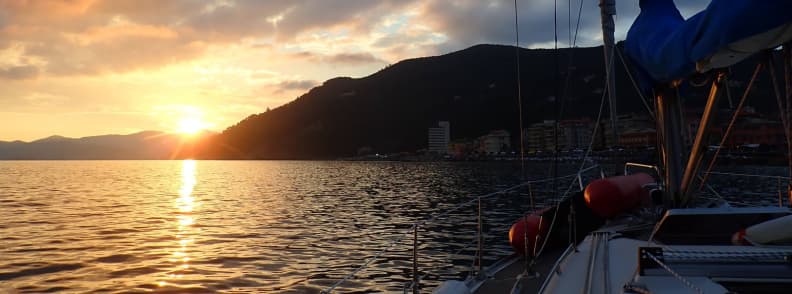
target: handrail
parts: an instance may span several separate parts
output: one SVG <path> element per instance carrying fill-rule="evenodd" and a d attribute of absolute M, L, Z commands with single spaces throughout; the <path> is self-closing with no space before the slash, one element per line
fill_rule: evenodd
<path fill-rule="evenodd" d="M 624 167 L 624 175 L 628 175 L 629 167 L 636 167 L 654 170 L 657 174 L 658 176 L 662 176 L 659 169 L 656 165 L 643 164 L 639 163 L 627 162 Z"/>
<path fill-rule="evenodd" d="M 373 256 L 368 259 L 360 266 L 351 272 L 346 276 L 332 285 L 327 289 L 320 292 L 321 293 L 331 293 L 334 289 L 342 284 L 351 278 L 356 274 L 368 266 L 372 262 L 377 259 L 385 253 L 392 247 L 405 238 L 404 235 L 403 237 L 397 238 L 393 240 L 387 245 L 385 249 L 382 250 Z M 411 231 L 415 229 L 417 225 L 413 225 L 410 230 Z"/>
<path fill-rule="evenodd" d="M 788 177 L 781 176 L 763 175 L 747 174 L 741 173 L 737 173 L 717 172 L 708 172 L 708 174 L 721 175 L 736 176 L 751 177 L 768 178 L 777 179 L 781 179 L 792 180 L 792 178 Z"/>
<path fill-rule="evenodd" d="M 707 174 L 721 175 L 741 177 L 752 177 L 768 179 L 778 179 L 778 184 L 776 193 L 765 193 L 761 192 L 745 193 L 742 194 L 754 195 L 767 196 L 774 195 L 778 194 L 778 206 L 781 207 L 783 206 L 783 195 L 781 189 L 781 180 L 790 180 L 789 177 L 766 175 L 747 174 L 741 173 L 714 172 L 710 172 Z M 757 206 L 746 202 L 742 202 L 732 201 L 727 200 L 722 196 L 711 186 L 705 182 L 705 178 L 699 175 L 698 177 L 701 182 L 702 180 L 702 185 L 708 189 L 712 193 L 720 200 L 730 204 L 733 203 L 748 206 Z"/>
<path fill-rule="evenodd" d="M 372 262 L 378 259 L 398 243 L 404 240 L 409 236 L 414 237 L 419 227 L 429 223 L 434 222 L 440 218 L 483 199 L 488 199 L 496 196 L 503 195 L 507 193 L 532 184 L 548 182 L 571 177 L 579 177 L 579 175 L 598 167 L 598 165 L 592 165 L 592 166 L 582 169 L 575 173 L 557 177 L 528 181 L 515 185 L 505 189 L 477 196 L 468 201 L 459 204 L 441 213 L 435 215 L 425 220 L 413 223 L 409 230 L 405 231 L 401 236 L 392 240 L 381 250 L 369 258 L 362 264 L 340 280 L 319 293 L 328 294 L 335 290 L 336 288 L 355 276 L 358 273 L 369 266 Z"/>

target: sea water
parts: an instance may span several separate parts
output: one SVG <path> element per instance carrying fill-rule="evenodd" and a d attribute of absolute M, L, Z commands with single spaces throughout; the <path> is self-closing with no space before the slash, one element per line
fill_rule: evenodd
<path fill-rule="evenodd" d="M 316 293 L 343 279 L 364 263 L 370 264 L 336 289 L 345 292 L 400 292 L 412 278 L 412 248 L 418 245 L 418 266 L 423 288 L 430 288 L 447 279 L 461 279 L 475 266 L 478 195 L 489 195 L 481 201 L 485 265 L 511 253 L 507 240 L 508 225 L 523 211 L 553 203 L 559 191 L 579 190 L 572 177 L 498 194 L 490 193 L 509 188 L 525 179 L 542 179 L 553 174 L 549 165 L 528 164 L 523 171 L 517 162 L 427 162 L 259 161 L 0 161 L 0 292 L 111 292 L 148 291 L 183 293 L 230 292 L 275 292 Z M 775 196 L 757 195 L 748 200 L 775 206 Z M 752 180 L 739 185 L 771 188 L 764 194 L 773 194 L 773 185 Z M 412 224 L 433 219 L 419 226 L 418 242 L 413 245 Z M 573 173 L 577 166 L 562 167 L 557 174 Z"/>

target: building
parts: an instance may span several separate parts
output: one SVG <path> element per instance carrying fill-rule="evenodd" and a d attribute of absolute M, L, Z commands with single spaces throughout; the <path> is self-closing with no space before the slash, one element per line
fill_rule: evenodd
<path fill-rule="evenodd" d="M 466 139 L 458 139 L 450 142 L 448 147 L 449 153 L 452 157 L 458 159 L 462 159 L 471 155 L 475 152 L 478 146 L 474 143 Z"/>
<path fill-rule="evenodd" d="M 561 121 L 559 125 L 560 135 L 559 141 L 560 149 L 564 150 L 587 149 L 591 142 L 593 125 L 590 120 L 584 119 L 578 120 L 569 120 Z"/>
<path fill-rule="evenodd" d="M 782 148 L 786 147 L 786 137 L 783 126 L 779 121 L 770 120 L 759 118 L 744 118 L 739 120 L 729 135 L 723 147 L 730 148 L 735 148 L 744 145 L 762 145 L 771 148 Z M 714 135 L 713 142 L 716 146 L 722 138 L 725 131 L 725 127 L 713 131 Z"/>
<path fill-rule="evenodd" d="M 600 120 L 596 134 L 594 132 L 595 123 L 587 118 L 558 121 L 556 130 L 556 120 L 546 120 L 540 123 L 533 124 L 524 131 L 527 152 L 555 151 L 557 143 L 558 150 L 586 150 L 593 142 L 592 149 L 606 149 L 621 144 L 621 134 L 618 142 L 613 142 L 613 132 L 610 122 L 606 120 Z M 653 132 L 654 123 L 649 116 L 643 115 L 628 114 L 619 116 L 619 130 L 629 133 L 624 139 L 626 144 L 637 147 L 639 144 L 642 148 L 645 144 L 653 145 L 656 138 Z M 557 134 L 557 138 L 553 137 Z"/>
<path fill-rule="evenodd" d="M 528 152 L 550 151 L 555 149 L 553 137 L 555 124 L 555 120 L 546 120 L 540 123 L 533 124 L 526 129 L 526 134 L 525 139 L 527 140 L 526 144 Z"/>
<path fill-rule="evenodd" d="M 626 148 L 638 148 L 655 147 L 657 144 L 657 135 L 655 129 L 649 128 L 643 129 L 630 129 L 622 130 L 622 132 L 619 136 L 619 145 Z"/>
<path fill-rule="evenodd" d="M 786 140 L 784 128 L 780 121 L 764 118 L 753 112 L 745 111 L 740 113 L 729 135 L 724 143 L 723 148 L 737 148 L 744 145 L 760 145 L 772 149 L 782 149 L 786 147 Z M 720 143 L 723 137 L 730 120 L 724 119 L 717 124 L 711 124 L 707 131 L 710 135 L 708 139 L 707 145 L 716 146 Z M 694 118 L 689 120 L 688 125 L 688 138 L 686 142 L 688 146 L 692 145 L 700 124 L 700 118 Z M 734 114 L 727 111 L 723 111 L 717 115 L 721 117 L 729 118 Z"/>
<path fill-rule="evenodd" d="M 486 135 L 479 138 L 480 145 L 480 149 L 481 153 L 488 155 L 497 155 L 503 152 L 507 152 L 511 150 L 511 140 L 510 133 L 505 130 L 496 130 L 492 131 Z"/>
<path fill-rule="evenodd" d="M 428 128 L 428 152 L 445 155 L 449 153 L 450 132 L 450 124 L 447 120 L 438 122 L 438 127 Z"/>
<path fill-rule="evenodd" d="M 558 122 L 558 136 L 557 140 L 553 137 L 556 133 L 555 127 L 556 122 L 552 120 L 548 120 L 534 124 L 527 128 L 525 132 L 527 143 L 527 149 L 529 152 L 548 151 L 554 151 L 557 142 L 559 150 L 563 150 L 586 149 L 591 142 L 593 125 L 588 119 L 579 119 L 577 120 L 566 120 Z"/>

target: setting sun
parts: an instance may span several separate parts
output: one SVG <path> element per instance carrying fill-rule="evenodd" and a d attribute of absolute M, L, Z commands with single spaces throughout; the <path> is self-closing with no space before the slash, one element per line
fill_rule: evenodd
<path fill-rule="evenodd" d="M 182 134 L 189 135 L 193 135 L 203 130 L 207 127 L 207 124 L 199 119 L 195 118 L 182 118 L 178 123 L 177 131 Z"/>

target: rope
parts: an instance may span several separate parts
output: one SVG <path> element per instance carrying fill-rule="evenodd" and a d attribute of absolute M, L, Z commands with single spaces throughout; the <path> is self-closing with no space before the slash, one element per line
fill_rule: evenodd
<path fill-rule="evenodd" d="M 704 261 L 709 260 L 726 261 L 729 259 L 733 261 L 746 262 L 775 262 L 786 263 L 785 259 L 791 252 L 788 250 L 766 251 L 710 251 L 688 250 L 672 250 L 664 253 L 664 258 L 682 261 Z"/>
<path fill-rule="evenodd" d="M 703 294 L 704 292 L 699 288 L 683 277 L 657 258 L 655 256 L 648 252 L 644 252 L 648 257 L 654 261 L 673 276 L 679 280 L 686 286 L 692 289 L 698 293 Z"/>
<path fill-rule="evenodd" d="M 640 294 L 652 294 L 652 292 L 642 287 L 636 285 L 626 284 L 625 286 L 624 284 L 623 290 L 628 291 L 634 292 Z"/>

